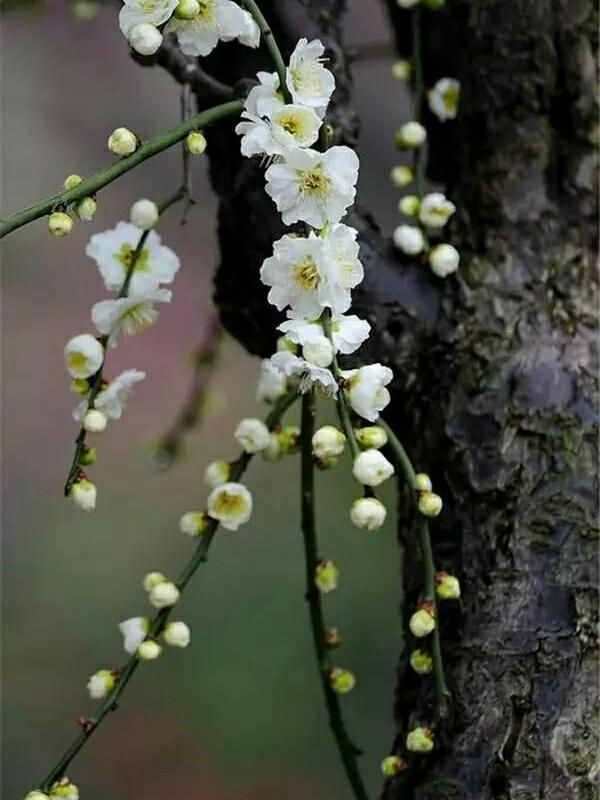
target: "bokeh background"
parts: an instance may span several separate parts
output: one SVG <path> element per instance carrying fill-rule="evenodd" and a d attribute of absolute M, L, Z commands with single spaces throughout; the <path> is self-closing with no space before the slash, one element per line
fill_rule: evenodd
<path fill-rule="evenodd" d="M 202 158 L 194 163 L 197 205 L 185 227 L 178 226 L 178 210 L 170 212 L 159 232 L 179 254 L 183 265 L 174 286 L 174 299 L 151 330 L 110 353 L 108 374 L 133 366 L 148 372 L 121 422 L 113 423 L 99 441 L 99 461 L 91 471 L 100 491 L 97 512 L 86 516 L 60 496 L 76 430 L 70 415 L 73 404 L 62 362 L 63 343 L 74 334 L 90 329 L 89 309 L 105 292 L 94 264 L 83 254 L 88 237 L 127 217 L 130 202 L 140 197 L 160 197 L 179 181 L 179 154 L 172 152 L 156 158 L 101 192 L 97 217 L 64 240 L 50 239 L 41 221 L 10 235 L 2 251 L 3 578 L 3 798 L 16 799 L 41 780 L 77 731 L 75 718 L 94 712 L 84 684 L 95 669 L 117 667 L 124 659 L 117 622 L 148 610 L 140 579 L 153 568 L 175 575 L 190 554 L 190 543 L 176 528 L 181 512 L 203 505 L 202 471 L 210 459 L 236 455 L 232 431 L 239 416 L 260 414 L 253 396 L 258 363 L 228 339 L 213 378 L 210 407 L 201 429 L 190 436 L 185 458 L 165 473 L 152 464 L 152 444 L 177 413 L 190 378 L 189 356 L 201 336 L 210 312 L 211 277 L 216 259 L 214 203 Z M 297 459 L 269 465 L 256 460 L 246 478 L 256 500 L 253 520 L 237 533 L 219 533 L 209 559 L 186 593 L 177 613 L 193 627 L 192 645 L 185 651 L 166 651 L 160 660 L 140 668 L 115 716 L 107 720 L 69 771 L 86 800 L 117 798 L 153 800 L 271 800 L 330 800 L 349 796 L 325 716 L 305 609 Z M 85 23 L 74 18 L 67 3 L 48 3 L 35 10 L 7 12 L 2 19 L 2 207 L 5 214 L 57 190 L 68 173 L 91 174 L 107 162 L 106 134 L 122 123 L 148 138 L 177 123 L 180 91 L 160 69 L 144 70 L 131 62 L 112 7 Z M 317 480 L 321 554 L 339 563 L 342 576 L 339 591 L 324 601 L 328 623 L 339 625 L 345 638 L 337 660 L 357 673 L 357 689 L 343 701 L 352 735 L 364 749 L 363 768 L 372 794 L 379 788 L 379 763 L 391 744 L 394 668 L 400 645 L 398 615 L 400 560 L 392 522 L 375 535 L 362 535 L 348 524 L 348 506 L 356 492 L 346 464 Z M 399 160 L 391 144 L 392 133 L 406 113 L 402 88 L 390 76 L 389 30 L 377 1 L 353 0 L 346 22 L 348 41 L 356 46 L 356 104 L 362 117 L 360 201 L 369 207 L 384 230 L 392 231 L 397 197 L 387 181 L 390 167 Z M 386 499 L 394 507 L 390 486 Z"/>

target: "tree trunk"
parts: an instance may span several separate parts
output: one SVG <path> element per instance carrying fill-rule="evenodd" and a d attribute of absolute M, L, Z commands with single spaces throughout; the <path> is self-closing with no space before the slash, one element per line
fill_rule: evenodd
<path fill-rule="evenodd" d="M 386 783 L 385 799 L 454 800 L 592 800 L 599 780 L 593 764 L 597 752 L 596 569 L 596 429 L 595 277 L 591 251 L 595 232 L 594 65 L 596 22 L 592 0 L 450 0 L 443 11 L 423 12 L 426 85 L 445 75 L 460 78 L 463 90 L 458 121 L 443 126 L 426 116 L 431 135 L 430 176 L 442 181 L 459 210 L 449 236 L 462 255 L 459 274 L 444 281 L 392 250 L 364 211 L 355 211 L 347 221 L 359 229 L 366 280 L 355 295 L 355 311 L 370 320 L 375 332 L 360 358 L 382 361 L 395 368 L 393 403 L 385 416 L 402 433 L 418 467 L 429 472 L 446 502 L 444 514 L 432 525 L 437 566 L 459 575 L 464 592 L 459 608 L 441 610 L 442 641 L 453 699 L 451 719 L 436 726 L 436 748 L 404 776 Z M 224 325 L 249 351 L 266 356 L 273 351 L 277 314 L 268 304 L 257 270 L 283 229 L 256 164 L 240 157 L 237 137 L 227 125 L 210 134 L 212 179 L 220 200 L 219 227 L 222 258 L 216 277 L 216 299 Z M 298 37 L 319 35 L 328 46 L 338 85 L 332 115 L 335 142 L 355 143 L 358 125 L 351 106 L 347 56 L 339 38 L 345 0 L 272 0 L 263 6 L 287 52 Z M 401 755 L 407 726 L 435 720 L 430 680 L 412 676 L 401 655 L 395 703 L 398 737 L 393 746 Z M 225 57 L 218 51 L 208 63 L 223 81 L 266 67 L 260 54 L 229 48 Z M 418 551 L 409 528 L 403 524 L 399 534 L 406 547 L 405 614 L 419 598 Z M 406 51 L 410 15 L 389 2 L 400 51 Z"/>

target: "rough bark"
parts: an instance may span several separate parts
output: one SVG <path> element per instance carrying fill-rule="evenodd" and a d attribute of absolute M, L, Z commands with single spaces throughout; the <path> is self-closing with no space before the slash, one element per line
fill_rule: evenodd
<path fill-rule="evenodd" d="M 443 181 L 460 209 L 450 235 L 463 254 L 459 275 L 444 282 L 393 252 L 364 211 L 355 212 L 348 221 L 359 228 L 366 279 L 356 295 L 355 310 L 372 321 L 374 334 L 363 357 L 387 362 L 397 373 L 388 421 L 399 429 L 420 468 L 429 472 L 446 500 L 446 511 L 434 526 L 436 563 L 461 577 L 464 592 L 460 608 L 442 612 L 443 641 L 453 702 L 453 717 L 436 731 L 437 750 L 417 764 L 405 781 L 390 781 L 383 791 L 385 799 L 524 800 L 591 800 L 597 788 L 596 604 L 596 408 L 595 276 L 591 251 L 595 233 L 594 60 L 596 21 L 592 0 L 452 0 L 444 11 L 425 15 L 425 73 L 428 84 L 447 73 L 460 78 L 463 88 L 460 119 L 443 127 L 433 122 L 431 174 Z M 222 258 L 216 277 L 216 300 L 224 325 L 250 352 L 266 355 L 273 351 L 275 314 L 258 279 L 258 268 L 282 230 L 256 164 L 241 159 L 235 135 L 225 126 L 210 136 L 212 179 L 220 199 L 219 230 Z M 355 142 L 358 127 L 351 105 L 347 58 L 339 37 L 345 0 L 279 0 L 262 4 L 286 49 L 300 36 L 318 33 L 327 43 L 339 84 L 332 116 L 335 142 Z M 428 681 L 410 675 L 401 657 L 395 703 L 399 753 L 408 724 L 431 721 L 434 713 Z M 267 66 L 259 54 L 228 48 L 225 62 L 218 53 L 209 65 L 223 81 Z M 408 527 L 400 535 L 407 548 L 406 609 L 418 599 L 418 552 Z M 406 49 L 408 25 L 392 3 L 400 50 Z"/>

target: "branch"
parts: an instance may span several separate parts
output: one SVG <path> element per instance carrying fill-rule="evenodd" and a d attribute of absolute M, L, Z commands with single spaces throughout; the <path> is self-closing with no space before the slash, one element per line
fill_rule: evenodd
<path fill-rule="evenodd" d="M 204 128 L 222 119 L 239 114 L 243 107 L 243 102 L 236 100 L 213 107 L 194 116 L 165 133 L 140 145 L 134 153 L 119 160 L 82 182 L 72 189 L 41 201 L 34 205 L 0 220 L 0 238 L 33 221 L 49 214 L 57 208 L 63 208 L 86 197 L 96 194 L 100 190 L 130 170 L 181 141 L 191 132 L 200 128 Z"/>
<path fill-rule="evenodd" d="M 120 672 L 120 676 L 115 686 L 92 718 L 86 720 L 82 730 L 40 785 L 40 790 L 47 792 L 53 783 L 62 777 L 70 764 L 111 710 L 116 710 L 119 699 L 140 663 L 138 658 L 134 653 Z M 193 555 L 182 571 L 176 583 L 182 593 L 200 565 L 207 560 L 207 554 L 219 525 L 218 520 L 210 520 Z M 282 397 L 265 419 L 265 423 L 271 431 L 276 425 L 298 396 L 295 390 Z M 174 606 L 159 610 L 152 620 L 147 638 L 154 638 L 161 634 Z M 244 472 L 252 458 L 252 454 L 243 452 L 232 466 L 230 481 L 238 481 Z"/>
<path fill-rule="evenodd" d="M 255 0 L 241 0 L 241 4 L 252 16 L 256 22 L 260 30 L 262 38 L 269 51 L 279 78 L 280 88 L 286 103 L 291 103 L 292 99 L 286 83 L 286 66 L 279 47 L 276 41 L 273 33 L 266 19 L 262 13 Z"/>
<path fill-rule="evenodd" d="M 302 397 L 301 463 L 302 493 L 302 527 L 304 543 L 306 571 L 306 599 L 309 605 L 312 634 L 315 652 L 329 716 L 330 724 L 345 770 L 356 800 L 369 800 L 365 789 L 357 762 L 357 750 L 350 739 L 344 724 L 339 700 L 328 679 L 328 660 L 325 641 L 325 627 L 320 595 L 315 583 L 315 574 L 318 564 L 318 558 L 314 503 L 314 469 L 312 453 L 312 438 L 314 431 L 314 420 L 315 412 L 313 391 L 309 391 Z"/>

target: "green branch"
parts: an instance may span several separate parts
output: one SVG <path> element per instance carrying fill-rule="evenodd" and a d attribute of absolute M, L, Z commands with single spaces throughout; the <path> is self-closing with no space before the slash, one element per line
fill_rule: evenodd
<path fill-rule="evenodd" d="M 280 89 L 286 103 L 291 103 L 292 99 L 286 81 L 286 66 L 272 30 L 271 29 L 255 0 L 241 0 L 241 4 L 252 16 L 256 22 L 260 30 L 262 38 L 269 51 L 277 73 L 279 77 Z"/>
<path fill-rule="evenodd" d="M 83 721 L 82 730 L 40 785 L 40 790 L 47 792 L 52 784 L 63 776 L 67 768 L 105 718 L 109 712 L 116 709 L 121 696 L 139 664 L 139 658 L 134 653 L 120 671 L 120 676 L 115 686 L 97 710 L 94 716 Z M 219 525 L 218 521 L 211 520 L 202 534 L 196 550 L 180 574 L 176 583 L 182 593 L 200 565 L 206 561 L 208 552 Z M 278 424 L 281 418 L 297 398 L 297 393 L 295 390 L 282 397 L 265 419 L 265 424 L 271 430 Z M 152 620 L 147 637 L 153 638 L 160 635 L 174 607 L 160 609 Z M 230 481 L 239 480 L 252 458 L 252 454 L 242 453 L 238 459 L 232 466 Z"/>
<path fill-rule="evenodd" d="M 420 122 L 422 115 L 422 107 L 424 96 L 424 86 L 421 47 L 421 8 L 418 4 L 412 11 L 412 60 L 414 71 L 413 119 Z M 415 150 L 413 164 L 416 182 L 416 193 L 420 201 L 423 197 L 425 186 L 425 144 Z"/>
<path fill-rule="evenodd" d="M 450 695 L 446 684 L 439 631 L 439 619 L 435 588 L 435 577 L 436 571 L 430 534 L 427 519 L 418 509 L 417 502 L 417 489 L 414 468 L 406 451 L 390 426 L 380 416 L 378 423 L 386 432 L 388 436 L 388 441 L 397 465 L 410 488 L 417 517 L 417 530 L 423 562 L 423 584 L 424 590 L 422 598 L 433 606 L 436 623 L 431 636 L 432 648 L 433 672 L 437 703 L 440 716 L 445 717 L 447 710 L 447 703 Z"/>
<path fill-rule="evenodd" d="M 314 502 L 314 469 L 312 451 L 312 441 L 315 412 L 313 391 L 305 393 L 302 400 L 301 465 L 301 478 L 302 526 L 305 556 L 306 574 L 306 599 L 309 606 L 311 626 L 315 652 L 331 726 L 346 774 L 356 800 L 369 800 L 362 779 L 357 761 L 357 751 L 348 734 L 344 724 L 339 700 L 328 679 L 329 664 L 325 642 L 325 626 L 320 594 L 315 584 L 315 573 L 319 561 L 318 557 Z"/>
<path fill-rule="evenodd" d="M 222 119 L 240 114 L 244 102 L 236 100 L 216 106 L 197 114 L 169 131 L 140 145 L 133 154 L 119 159 L 96 174 L 84 180 L 74 188 L 56 195 L 0 220 L 0 238 L 33 221 L 49 214 L 58 208 L 64 208 L 86 197 L 94 195 L 100 190 L 130 170 L 181 141 L 192 131 L 207 127 Z"/>

